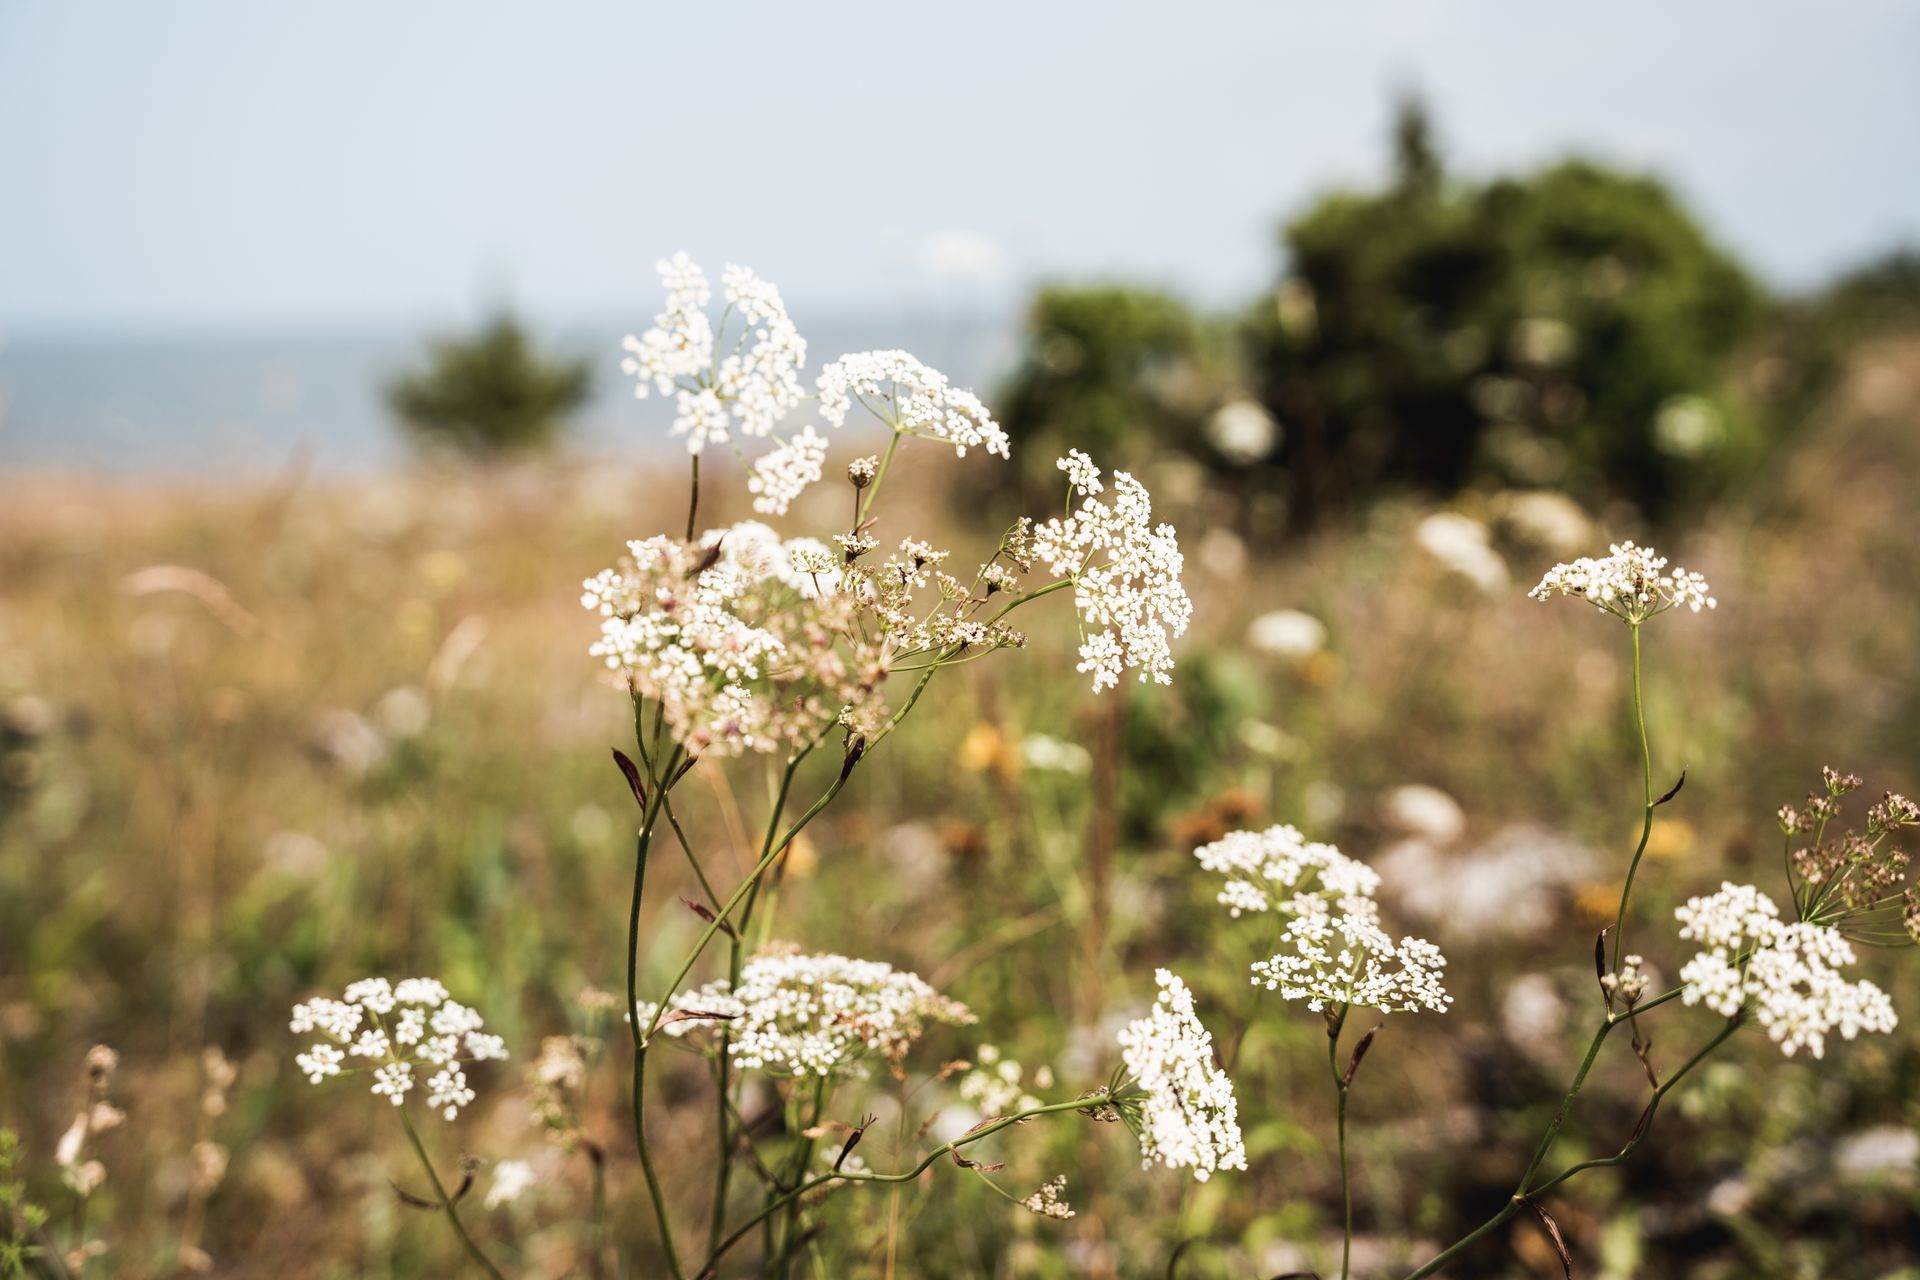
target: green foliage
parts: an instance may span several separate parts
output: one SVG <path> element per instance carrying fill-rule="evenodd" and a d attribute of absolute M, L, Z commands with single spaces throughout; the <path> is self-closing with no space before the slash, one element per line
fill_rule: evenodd
<path fill-rule="evenodd" d="M 1419 107 L 1408 107 L 1396 126 L 1396 173 L 1380 190 L 1330 192 L 1285 227 L 1286 271 L 1279 287 L 1232 325 L 1205 317 L 1168 293 L 1114 286 L 1044 288 L 1029 311 L 1025 357 L 999 399 L 1003 422 L 1030 459 L 1050 460 L 1069 446 L 1131 466 L 1152 450 L 1176 451 L 1204 464 L 1255 520 L 1275 509 L 1298 531 L 1398 490 L 1450 493 L 1475 484 L 1560 487 L 1593 506 L 1623 497 L 1656 518 L 1750 470 L 1787 420 L 1758 413 L 1731 391 L 1733 362 L 1763 317 L 1760 291 L 1658 180 L 1572 159 L 1529 174 L 1470 182 L 1448 176 Z"/>
<path fill-rule="evenodd" d="M 30 1274 L 30 1264 L 45 1251 L 31 1242 L 45 1226 L 47 1216 L 45 1209 L 27 1199 L 25 1183 L 15 1176 L 21 1153 L 21 1146 L 17 1134 L 10 1129 L 0 1128 L 0 1277 L 20 1277 Z"/>
<path fill-rule="evenodd" d="M 1090 286 L 1053 285 L 1043 288 L 1028 309 L 1025 356 L 996 403 L 1002 424 L 1019 446 L 1015 456 L 1047 471 L 1045 486 L 1054 486 L 1053 459 L 1073 447 L 1087 452 L 1106 465 L 1133 465 L 1148 446 L 1200 449 L 1204 422 L 1231 381 L 1232 336 L 1222 326 L 1198 316 L 1183 300 L 1164 292 L 1114 285 Z"/>
<path fill-rule="evenodd" d="M 1249 343 L 1261 394 L 1285 429 L 1272 463 L 1288 486 L 1296 528 L 1397 486 L 1447 492 L 1475 482 L 1561 486 L 1592 502 L 1624 496 L 1659 516 L 1697 485 L 1719 482 L 1748 454 L 1744 414 L 1724 392 L 1727 362 L 1759 317 L 1759 294 L 1733 259 L 1712 242 L 1661 182 L 1572 159 L 1530 175 L 1476 183 L 1449 181 L 1441 171 L 1417 107 L 1401 119 L 1397 174 L 1383 191 L 1330 194 L 1289 225 L 1284 234 L 1290 266 L 1276 294 L 1249 319 Z"/>
<path fill-rule="evenodd" d="M 417 443 L 479 456 L 546 446 L 558 435 L 568 416 L 585 401 L 591 386 L 590 368 L 585 361 L 548 360 L 535 350 L 517 320 L 503 314 L 471 338 L 437 342 L 425 366 L 396 378 L 387 389 L 388 406 Z"/>

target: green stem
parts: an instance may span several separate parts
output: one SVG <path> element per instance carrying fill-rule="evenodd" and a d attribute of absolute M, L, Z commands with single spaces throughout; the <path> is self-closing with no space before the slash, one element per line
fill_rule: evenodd
<path fill-rule="evenodd" d="M 1637 623 L 1629 625 L 1632 641 L 1632 689 L 1633 705 L 1643 764 L 1643 828 L 1625 879 L 1615 922 L 1612 970 L 1616 975 L 1620 972 L 1624 938 L 1624 922 L 1637 870 L 1649 842 L 1655 804 L 1652 786 L 1651 757 L 1643 704 L 1640 628 Z"/>
<path fill-rule="evenodd" d="M 889 469 L 892 460 L 905 433 L 896 426 L 878 464 L 874 478 L 868 486 L 856 511 L 854 526 L 856 532 L 865 521 Z"/>
<path fill-rule="evenodd" d="M 1608 1013 L 1600 1024 L 1552 1122 L 1543 1136 L 1524 1174 L 1507 1202 L 1488 1220 L 1407 1276 L 1404 1280 L 1417 1280 L 1435 1273 L 1446 1264 L 1507 1222 L 1526 1203 L 1533 1177 L 1550 1152 L 1591 1069 L 1605 1040 L 1614 1028 L 1628 1020 L 1629 1015 Z M 1681 996 L 1683 988 L 1676 988 L 1637 1006 L 1636 1012 L 1646 1012 Z"/>
<path fill-rule="evenodd" d="M 700 457 L 695 453 L 692 457 L 689 507 L 686 530 L 686 541 L 691 543 L 695 537 L 696 519 L 700 490 Z"/>
<path fill-rule="evenodd" d="M 717 1127 L 718 1144 L 714 1194 L 709 1226 L 708 1245 L 709 1253 L 716 1247 L 724 1230 L 726 1206 L 732 1168 L 730 1035 L 728 1024 L 722 1023 L 719 1031 L 716 1076 L 719 1113 Z M 795 773 L 806 752 L 802 751 L 788 760 L 771 807 L 760 855 L 764 859 L 776 837 Z M 755 895 L 751 890 L 730 940 L 729 973 L 730 990 L 738 988 L 744 959 L 744 939 L 751 920 Z M 709 896 L 717 903 L 717 898 L 709 892 Z"/>
<path fill-rule="evenodd" d="M 1701 1062 L 1731 1036 L 1741 1024 L 1741 1018 L 1736 1016 L 1656 1089 L 1638 1128 L 1619 1152 L 1612 1156 L 1591 1159 L 1577 1163 L 1534 1188 L 1529 1194 L 1539 1195 L 1587 1170 L 1621 1164 L 1635 1152 L 1651 1131 L 1661 1100 Z"/>
<path fill-rule="evenodd" d="M 1328 1032 L 1328 1064 L 1337 1096 L 1337 1143 L 1343 1213 L 1343 1235 L 1341 1280 L 1349 1280 L 1351 1248 L 1353 1233 L 1351 1186 L 1346 1138 L 1346 1121 L 1350 1088 L 1338 1064 L 1338 1039 L 1351 1007 L 1345 1005 Z"/>
<path fill-rule="evenodd" d="M 791 1190 L 770 1200 L 760 1213 L 728 1235 L 710 1255 L 695 1280 L 707 1280 L 714 1275 L 719 1258 L 769 1217 L 818 1188 L 836 1182 L 884 1184 L 902 1184 L 914 1181 L 942 1157 L 1012 1126 L 1042 1115 L 1084 1110 L 1109 1105 L 1113 1099 L 1111 1091 L 1103 1090 L 1097 1094 L 1067 1102 L 1043 1105 L 989 1122 L 972 1132 L 932 1150 L 910 1169 L 897 1173 L 873 1173 L 830 1172 L 804 1182 Z"/>
<path fill-rule="evenodd" d="M 411 1118 L 409 1109 L 403 1106 L 399 1110 L 407 1137 L 427 1176 L 442 1210 L 452 1229 L 473 1261 L 495 1280 L 505 1280 L 501 1272 L 486 1256 L 468 1233 L 459 1216 L 455 1204 L 448 1195 L 418 1135 Z"/>
<path fill-rule="evenodd" d="M 678 1280 L 685 1277 L 673 1238 L 670 1217 L 645 1132 L 644 1113 L 646 1041 L 638 1025 L 637 1006 L 639 927 L 647 861 L 655 825 L 665 801 L 668 782 L 678 764 L 680 752 L 677 747 L 669 756 L 659 774 L 651 777 L 652 789 L 643 812 L 642 824 L 636 838 L 635 864 L 627 945 L 627 1000 L 633 1055 L 631 1083 L 632 1124 L 638 1151 L 662 1242 L 673 1276 Z"/>

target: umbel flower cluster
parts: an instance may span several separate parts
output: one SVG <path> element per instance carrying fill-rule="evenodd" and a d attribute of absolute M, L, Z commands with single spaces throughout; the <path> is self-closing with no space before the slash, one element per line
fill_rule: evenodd
<path fill-rule="evenodd" d="M 1072 582 L 1078 612 L 1088 630 L 1080 648 L 1079 672 L 1092 675 L 1094 692 L 1117 686 L 1124 669 L 1137 668 L 1141 682 L 1170 683 L 1172 638 L 1183 634 L 1191 617 L 1191 603 L 1180 580 L 1184 562 L 1171 524 L 1153 524 L 1150 496 L 1144 486 L 1127 472 L 1112 473 L 1112 502 L 1102 501 L 1101 472 L 1088 456 L 1075 450 L 1057 464 L 1069 477 L 1070 493 L 1080 496 L 1079 508 L 1067 516 L 1054 518 L 1033 529 L 1034 552 L 1056 578 Z"/>
<path fill-rule="evenodd" d="M 486 1032 L 480 1014 L 450 998 L 446 987 L 433 978 L 409 978 L 394 984 L 376 976 L 348 985 L 341 1000 L 317 997 L 293 1007 L 290 1028 L 295 1034 L 319 1033 L 325 1038 L 296 1056 L 296 1065 L 315 1085 L 330 1077 L 364 1070 L 372 1072 L 371 1092 L 400 1107 L 417 1084 L 416 1074 L 426 1075 L 427 1105 L 451 1121 L 476 1098 L 463 1069 L 470 1062 L 505 1059 L 508 1055 L 501 1037 Z"/>
<path fill-rule="evenodd" d="M 902 350 L 881 350 L 846 355 L 824 367 L 817 381 L 821 417 L 836 428 L 843 425 L 855 400 L 900 433 L 952 444 L 958 456 L 964 456 L 971 447 L 1005 458 L 1009 457 L 1009 438 L 973 393 L 951 386 L 947 377 Z"/>
<path fill-rule="evenodd" d="M 886 653 L 855 625 L 867 602 L 858 592 L 836 589 L 842 577 L 824 543 L 804 538 L 784 540 L 764 524 L 744 522 L 686 542 L 662 536 L 628 543 L 628 558 L 583 583 L 582 604 L 602 615 L 601 636 L 589 651 L 628 679 L 635 694 L 657 701 L 677 739 L 695 754 L 733 755 L 794 748 L 845 712 L 879 715 L 878 694 L 887 669 Z"/>
<path fill-rule="evenodd" d="M 593 652 L 640 697 L 657 701 L 677 742 L 692 756 L 804 750 L 837 721 L 856 739 L 872 733 L 888 714 L 880 690 L 891 670 L 919 658 L 918 670 L 1026 643 L 1024 635 L 1002 620 L 1011 609 L 1036 596 L 1071 586 L 1083 630 L 1079 666 L 1099 692 L 1136 668 L 1142 681 L 1170 682 L 1171 642 L 1187 627 L 1192 607 L 1179 578 L 1184 563 L 1172 526 L 1153 523 L 1150 496 L 1134 477 L 1116 471 L 1108 502 L 1099 469 L 1079 452 L 1060 460 L 1080 507 L 1039 526 L 1022 519 L 971 576 L 948 570 L 949 553 L 910 536 L 885 555 L 868 512 L 899 441 L 912 436 L 1007 457 L 1009 438 L 977 398 L 902 350 L 846 354 L 823 368 L 816 382 L 821 419 L 838 428 L 857 402 L 893 431 L 885 456 L 857 459 L 846 472 L 857 496 L 851 525 L 827 538 L 788 538 L 752 520 L 683 540 L 660 536 L 629 542 L 627 558 L 583 583 L 582 603 L 603 618 Z M 699 267 L 679 254 L 659 266 L 669 299 L 653 328 L 626 343 L 639 394 L 677 394 L 681 410 L 675 426 L 696 456 L 709 441 L 773 435 L 777 445 L 752 463 L 748 483 L 757 512 L 780 515 L 824 470 L 828 440 L 809 426 L 781 440 L 774 428 L 800 401 L 805 350 L 773 286 L 736 266 L 725 274 L 727 309 L 716 326 L 707 313 L 712 291 Z M 1022 579 L 1043 561 L 1054 582 L 1026 591 Z M 727 356 L 723 334 L 735 314 L 748 326 Z"/>
<path fill-rule="evenodd" d="M 636 376 L 635 395 L 644 398 L 652 391 L 677 397 L 673 433 L 685 437 L 690 454 L 699 455 L 709 442 L 726 442 L 733 436 L 766 437 L 806 394 L 800 376 L 808 348 L 787 313 L 777 288 L 744 267 L 729 265 L 722 276 L 726 309 L 717 327 L 706 314 L 713 294 L 705 273 L 682 252 L 656 265 L 667 294 L 666 305 L 646 334 L 626 337 L 623 370 Z M 724 344 L 730 321 L 737 315 L 744 329 L 730 350 Z"/>
<path fill-rule="evenodd" d="M 1695 613 L 1718 606 L 1704 577 L 1676 566 L 1668 573 L 1667 559 L 1629 541 L 1611 545 L 1609 555 L 1602 558 L 1581 557 L 1573 562 L 1555 565 L 1528 594 L 1535 600 L 1545 601 L 1557 594 L 1582 598 L 1603 611 L 1635 625 L 1672 608 L 1684 607 Z"/>
<path fill-rule="evenodd" d="M 1897 1021 L 1889 996 L 1871 981 L 1848 981 L 1839 971 L 1856 960 L 1852 945 L 1834 928 L 1806 921 L 1782 922 L 1777 905 L 1754 886 L 1724 883 L 1718 893 L 1691 899 L 1676 911 L 1682 939 L 1700 942 L 1704 948 L 1679 971 L 1686 1004 L 1702 1004 L 1728 1018 L 1750 1008 L 1771 1039 L 1789 1056 L 1806 1047 L 1816 1059 L 1824 1055 L 1826 1036 L 1835 1030 L 1848 1041 L 1863 1032 L 1891 1032 Z"/>
<path fill-rule="evenodd" d="M 1212 1038 L 1197 1017 L 1191 993 L 1181 979 L 1165 968 L 1155 971 L 1160 992 L 1150 1015 L 1127 1024 L 1118 1037 L 1127 1076 L 1142 1094 L 1122 1110 L 1136 1130 L 1142 1147 L 1143 1167 L 1157 1161 L 1173 1169 L 1190 1168 L 1198 1181 L 1206 1181 L 1217 1169 L 1245 1170 L 1247 1154 L 1237 1119 L 1237 1102 L 1230 1077 L 1214 1063 Z"/>
<path fill-rule="evenodd" d="M 737 988 L 724 978 L 674 997 L 660 1026 L 667 1035 L 680 1037 L 725 1021 L 736 1065 L 787 1077 L 863 1077 L 867 1059 L 876 1057 L 896 1066 L 931 1024 L 964 1025 L 975 1021 L 967 1006 L 942 995 L 916 975 L 879 962 L 828 954 L 762 954 L 744 963 Z M 643 1004 L 635 1012 L 642 1027 L 652 1024 L 659 1010 Z"/>
<path fill-rule="evenodd" d="M 1287 920 L 1282 932 L 1282 951 L 1253 965 L 1253 981 L 1289 999 L 1306 999 L 1309 1009 L 1372 1007 L 1384 1011 L 1445 1010 L 1453 1001 L 1440 980 L 1446 959 L 1434 944 L 1411 936 L 1395 941 L 1382 927 L 1375 895 L 1380 882 L 1376 872 L 1329 844 L 1307 841 L 1294 826 L 1277 825 L 1260 832 L 1237 832 L 1195 850 L 1195 857 L 1206 870 L 1227 876 L 1217 899 L 1236 917 L 1248 912 L 1276 914 Z"/>

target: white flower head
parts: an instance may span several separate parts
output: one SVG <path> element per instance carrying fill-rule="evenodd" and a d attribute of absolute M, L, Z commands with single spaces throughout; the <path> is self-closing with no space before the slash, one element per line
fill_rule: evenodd
<path fill-rule="evenodd" d="M 1333 845 L 1308 840 L 1292 825 L 1278 824 L 1261 831 L 1238 831 L 1196 849 L 1194 856 L 1204 869 L 1226 876 L 1226 882 L 1217 899 L 1235 918 L 1244 913 L 1288 909 L 1295 896 L 1309 892 L 1335 895 L 1369 897 L 1378 889 L 1379 877 L 1370 867 L 1346 855 Z"/>
<path fill-rule="evenodd" d="M 1606 612 L 1634 625 L 1675 607 L 1684 607 L 1695 613 L 1718 606 L 1703 576 L 1677 567 L 1667 572 L 1667 559 L 1628 541 L 1611 545 L 1609 555 L 1602 558 L 1581 557 L 1573 562 L 1555 565 L 1528 594 L 1533 599 L 1544 601 L 1557 594 L 1581 598 Z"/>
<path fill-rule="evenodd" d="M 1153 524 L 1150 494 L 1140 482 L 1126 472 L 1113 472 L 1111 502 L 1102 499 L 1098 468 L 1077 452 L 1059 461 L 1082 501 L 1071 515 L 1054 518 L 1032 530 L 1033 551 L 1055 578 L 1072 582 L 1076 607 L 1087 630 L 1077 671 L 1092 676 L 1094 692 L 1117 686 L 1125 669 L 1136 669 L 1142 682 L 1170 683 L 1174 663 L 1170 640 L 1184 633 L 1193 611 L 1180 577 L 1185 563 L 1171 524 Z"/>
<path fill-rule="evenodd" d="M 959 457 L 976 447 L 1005 458 L 1009 456 L 1009 438 L 974 393 L 951 386 L 946 376 L 902 350 L 881 350 L 846 354 L 823 368 L 817 380 L 821 416 L 834 427 L 843 425 L 855 400 L 859 400 L 897 432 L 951 443 Z"/>
<path fill-rule="evenodd" d="M 412 978 L 392 985 L 382 977 L 353 982 L 338 1001 L 321 996 L 294 1006 L 291 1027 L 296 1032 L 318 1032 L 332 1040 L 313 1044 L 295 1056 L 296 1067 L 315 1085 L 332 1076 L 369 1072 L 372 1092 L 399 1107 L 415 1086 L 415 1067 L 431 1075 L 427 1082 L 428 1104 L 450 1121 L 475 1098 L 461 1064 L 508 1056 L 502 1039 L 485 1031 L 479 1013 L 450 999 L 444 985 L 432 978 Z M 365 1065 L 347 1066 L 350 1058 L 367 1060 Z"/>
<path fill-rule="evenodd" d="M 799 433 L 755 460 L 748 482 L 749 489 L 754 495 L 753 506 L 755 511 L 764 514 L 785 515 L 794 500 L 810 485 L 820 479 L 827 451 L 827 440 L 807 425 Z"/>
<path fill-rule="evenodd" d="M 623 370 L 636 378 L 635 395 L 644 398 L 653 392 L 677 397 L 673 434 L 684 437 L 690 454 L 699 455 L 709 442 L 724 442 L 735 436 L 766 437 L 805 396 L 800 374 L 806 359 L 806 345 L 788 315 L 777 288 L 744 267 L 728 266 L 723 275 L 726 310 L 718 327 L 706 313 L 713 294 L 705 273 L 682 252 L 656 265 L 667 294 L 666 307 L 643 335 L 626 337 Z M 737 323 L 742 330 L 727 349 L 728 330 Z"/>
<path fill-rule="evenodd" d="M 495 1166 L 493 1177 L 484 1201 L 484 1207 L 491 1210 L 516 1201 L 535 1183 L 536 1177 L 531 1164 L 522 1160 L 505 1160 Z"/>
<path fill-rule="evenodd" d="M 1845 979 L 1840 970 L 1856 960 L 1852 945 L 1834 928 L 1808 921 L 1783 923 L 1773 901 L 1753 886 L 1723 883 L 1720 892 L 1691 899 L 1675 913 L 1682 923 L 1681 938 L 1702 942 L 1705 947 L 1680 970 L 1684 1003 L 1701 1004 L 1730 1019 L 1749 1007 L 1768 1035 L 1788 1057 L 1805 1048 L 1816 1058 L 1824 1056 L 1827 1035 L 1835 1031 L 1849 1041 L 1863 1032 L 1890 1033 L 1898 1022 L 1889 996 L 1871 981 Z"/>
<path fill-rule="evenodd" d="M 1063 1198 L 1067 1179 L 1062 1174 L 1050 1180 L 1021 1202 L 1023 1207 L 1040 1216 L 1060 1220 L 1066 1220 L 1075 1217 L 1075 1212 Z"/>
<path fill-rule="evenodd" d="M 1155 973 L 1160 992 L 1150 1015 L 1127 1024 L 1118 1037 L 1128 1077 L 1144 1094 L 1138 1105 L 1137 1131 L 1142 1147 L 1143 1167 L 1156 1161 L 1174 1169 L 1190 1168 L 1198 1181 L 1206 1181 L 1216 1169 L 1246 1169 L 1246 1151 L 1237 1119 L 1237 1104 L 1231 1079 L 1213 1063 L 1212 1039 L 1195 1014 L 1192 995 L 1180 978 L 1162 968 Z"/>
<path fill-rule="evenodd" d="M 738 1066 L 790 1077 L 864 1076 L 866 1058 L 877 1056 L 897 1063 L 932 1024 L 964 1025 L 975 1020 L 967 1007 L 942 995 L 917 976 L 882 963 L 828 954 L 761 954 L 745 963 L 737 989 L 723 979 L 673 997 L 668 1008 L 694 1014 L 723 1015 L 732 1043 L 732 1059 Z M 694 1017 L 663 1025 L 663 1033 L 679 1038 L 718 1024 L 717 1020 Z M 655 1010 L 643 1009 L 637 1015 L 643 1024 L 651 1021 Z"/>
<path fill-rule="evenodd" d="M 1234 916 L 1271 912 L 1286 919 L 1279 952 L 1253 965 L 1253 982 L 1290 999 L 1304 999 L 1315 1012 L 1330 1006 L 1365 1006 L 1387 1011 L 1444 1010 L 1453 1002 L 1440 979 L 1447 961 L 1434 944 L 1411 936 L 1396 940 L 1381 927 L 1374 897 L 1381 879 L 1375 871 L 1331 845 L 1310 841 L 1291 825 L 1277 825 L 1258 832 L 1236 832 L 1194 850 L 1201 867 L 1227 877 L 1216 898 Z"/>
<path fill-rule="evenodd" d="M 1333 1006 L 1372 1007 L 1384 1012 L 1447 1011 L 1453 999 L 1440 980 L 1447 960 L 1433 943 L 1408 936 L 1396 942 L 1379 924 L 1377 906 L 1371 898 L 1350 894 L 1331 903 L 1323 897 L 1309 896 L 1293 900 L 1291 918 L 1282 933 L 1282 951 L 1252 966 L 1253 982 L 1288 999 L 1303 999 L 1314 1012 Z"/>

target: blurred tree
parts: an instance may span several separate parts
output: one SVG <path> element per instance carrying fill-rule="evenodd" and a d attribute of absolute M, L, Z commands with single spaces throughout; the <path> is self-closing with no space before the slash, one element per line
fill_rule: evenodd
<path fill-rule="evenodd" d="M 591 385 L 590 367 L 585 361 L 548 360 L 534 349 L 516 319 L 503 314 L 471 338 L 435 342 L 426 365 L 394 380 L 386 390 L 388 404 L 408 433 L 422 446 L 449 448 L 475 456 L 547 446 L 557 436 L 569 415 L 585 401 Z"/>
<path fill-rule="evenodd" d="M 1031 477 L 1050 492 L 1054 487 L 1053 459 L 1070 448 L 1083 449 L 1104 466 L 1131 465 L 1149 447 L 1200 450 L 1207 416 L 1232 384 L 1233 338 L 1228 328 L 1200 317 L 1182 300 L 1162 292 L 1131 287 L 1054 285 L 1043 288 L 1028 309 L 1024 358 L 996 402 L 1002 424 L 1023 447 L 1015 456 L 1048 473 Z"/>
<path fill-rule="evenodd" d="M 1278 474 L 1296 530 L 1397 485 L 1448 492 L 1468 483 L 1555 484 L 1591 501 L 1625 496 L 1659 516 L 1696 484 L 1719 478 L 1742 456 L 1755 428 L 1725 392 L 1727 360 L 1758 320 L 1760 296 L 1737 264 L 1711 241 L 1660 182 L 1573 159 L 1524 177 L 1468 185 L 1447 179 L 1422 109 L 1409 103 L 1397 121 L 1395 174 L 1382 191 L 1329 194 L 1285 228 L 1289 267 L 1276 292 L 1250 315 L 1246 331 L 1258 392 L 1281 426 L 1275 449 L 1258 463 Z"/>

